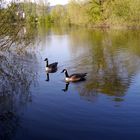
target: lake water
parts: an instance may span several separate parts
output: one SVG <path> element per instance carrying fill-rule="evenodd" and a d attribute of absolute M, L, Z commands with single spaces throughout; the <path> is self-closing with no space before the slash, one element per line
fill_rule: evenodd
<path fill-rule="evenodd" d="M 17 58 L 15 54 L 9 56 L 9 63 L 15 66 L 13 75 L 16 75 L 20 67 L 23 67 L 18 76 L 18 80 L 12 80 L 7 78 L 5 83 L 1 87 L 2 92 L 11 92 L 12 94 L 0 98 L 0 111 L 13 111 L 15 115 L 9 113 L 8 119 L 0 119 L 0 127 L 1 139 L 24 140 L 48 140 L 119 140 L 125 139 L 130 140 L 140 140 L 140 31 L 128 30 L 92 30 L 77 28 L 68 29 L 66 28 L 51 28 L 47 30 L 43 29 L 35 36 L 33 51 L 31 50 L 23 54 Z M 86 80 L 81 82 L 66 84 L 64 80 L 64 73 L 60 72 L 65 68 L 67 69 L 69 74 L 76 73 L 87 72 Z M 45 63 L 44 59 L 47 57 L 49 59 L 49 63 L 58 62 L 58 69 L 56 73 L 47 74 L 45 71 Z M 9 66 L 7 73 L 11 73 Z M 5 64 L 3 59 L 3 68 Z"/>

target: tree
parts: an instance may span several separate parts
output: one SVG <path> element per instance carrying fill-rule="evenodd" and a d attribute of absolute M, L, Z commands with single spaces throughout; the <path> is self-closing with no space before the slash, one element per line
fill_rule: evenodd
<path fill-rule="evenodd" d="M 51 11 L 50 14 L 51 20 L 53 23 L 60 24 L 64 24 L 68 22 L 67 12 L 64 6 L 60 5 L 56 5 Z"/>

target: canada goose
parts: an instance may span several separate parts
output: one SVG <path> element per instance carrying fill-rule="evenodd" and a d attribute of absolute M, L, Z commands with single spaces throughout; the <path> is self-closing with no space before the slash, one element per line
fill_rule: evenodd
<path fill-rule="evenodd" d="M 87 73 L 76 73 L 69 76 L 67 70 L 68 69 L 62 69 L 64 70 L 60 73 L 63 73 L 64 71 L 66 78 L 65 76 L 65 81 L 68 82 L 73 82 L 85 80 L 85 77 Z"/>
<path fill-rule="evenodd" d="M 48 64 L 48 58 L 47 58 L 43 61 L 46 61 L 46 71 L 50 73 L 56 72 L 57 70 L 57 66 L 58 62 L 53 62 L 55 63 Z"/>

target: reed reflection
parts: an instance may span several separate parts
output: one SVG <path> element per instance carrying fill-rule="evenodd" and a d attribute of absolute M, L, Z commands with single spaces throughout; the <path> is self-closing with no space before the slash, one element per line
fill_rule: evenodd
<path fill-rule="evenodd" d="M 2 123 L 2 127 L 0 127 L 1 132 L 0 133 L 0 139 L 3 140 L 10 140 L 13 136 L 14 133 L 15 135 L 15 130 L 16 132 L 18 125 L 19 127 L 19 120 L 17 119 L 20 119 L 16 116 L 12 115 L 9 114 L 12 114 L 8 112 L 8 113 L 2 115 L 5 117 L 2 117 L 7 119 L 1 120 L 0 121 L 1 125 Z"/>
<path fill-rule="evenodd" d="M 7 140 L 12 139 L 18 128 L 20 123 L 20 111 L 23 106 L 28 103 L 32 101 L 32 97 L 30 89 L 31 89 L 31 85 L 32 85 L 36 84 L 37 80 L 37 62 L 36 64 L 33 62 L 37 61 L 35 52 L 33 51 L 31 52 L 32 47 L 30 46 L 35 38 L 35 29 L 21 26 L 15 29 L 15 26 L 10 26 L 10 24 L 7 28 L 9 32 L 3 35 L 0 41 L 0 46 L 1 44 L 0 51 L 0 103 L 0 139 L 3 140 Z M 30 49 L 30 52 L 26 50 Z"/>
<path fill-rule="evenodd" d="M 37 63 L 35 66 L 34 62 L 36 59 L 35 55 L 27 52 L 21 55 L 13 54 L 12 52 L 8 53 L 8 52 L 3 53 L 0 57 L 0 63 L 1 61 L 0 70 L 0 139 L 4 140 L 5 139 L 10 139 L 15 133 L 20 123 L 19 120 L 19 113 L 22 107 L 27 103 L 32 101 L 32 97 L 30 89 L 32 84 L 33 86 L 37 81 Z"/>

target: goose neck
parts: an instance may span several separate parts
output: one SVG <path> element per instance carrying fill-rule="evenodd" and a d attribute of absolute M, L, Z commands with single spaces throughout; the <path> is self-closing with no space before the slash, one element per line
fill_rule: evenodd
<path fill-rule="evenodd" d="M 67 77 L 69 77 L 68 72 L 66 70 L 65 75 Z"/>
<path fill-rule="evenodd" d="M 48 59 L 46 62 L 46 67 L 48 67 Z"/>

